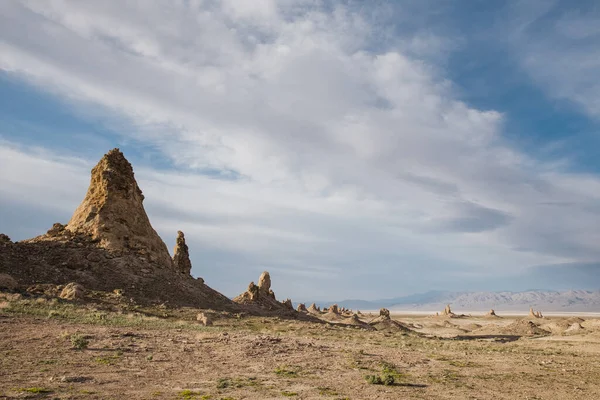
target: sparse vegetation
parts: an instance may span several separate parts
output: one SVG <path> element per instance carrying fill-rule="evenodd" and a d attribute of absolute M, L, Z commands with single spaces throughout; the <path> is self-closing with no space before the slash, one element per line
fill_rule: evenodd
<path fill-rule="evenodd" d="M 77 350 L 82 350 L 87 348 L 89 344 L 89 340 L 83 335 L 79 334 L 72 334 L 70 338 L 71 343 L 73 348 Z"/>
<path fill-rule="evenodd" d="M 32 387 L 28 388 L 21 388 L 16 391 L 24 393 L 41 394 L 47 394 L 52 393 L 52 390 L 40 387 Z"/>
<path fill-rule="evenodd" d="M 209 400 L 213 398 L 211 395 L 203 395 L 202 393 L 195 391 L 185 389 L 187 390 L 183 390 L 178 393 L 178 397 L 185 400 Z"/>
<path fill-rule="evenodd" d="M 301 371 L 301 367 L 297 366 L 280 366 L 275 369 L 274 373 L 280 376 L 291 377 L 297 377 L 300 371 Z"/>

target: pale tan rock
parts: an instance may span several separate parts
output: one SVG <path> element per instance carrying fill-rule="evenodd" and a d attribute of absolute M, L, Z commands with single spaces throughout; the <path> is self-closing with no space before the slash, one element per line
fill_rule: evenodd
<path fill-rule="evenodd" d="M 165 244 L 152 227 L 143 206 L 144 197 L 134 177 L 133 168 L 118 149 L 113 149 L 106 154 L 92 170 L 90 184 L 86 195 L 83 201 L 76 210 L 66 226 L 66 230 L 78 235 L 86 235 L 97 241 L 100 246 L 117 254 L 132 252 L 142 255 L 149 260 L 165 267 L 172 267 L 172 261 Z"/>
<path fill-rule="evenodd" d="M 258 286 L 260 290 L 268 294 L 271 288 L 271 280 L 270 275 L 268 271 L 264 271 L 259 278 L 258 282 Z"/>
<path fill-rule="evenodd" d="M 320 314 L 320 311 L 319 307 L 317 307 L 315 303 L 313 303 L 309 306 L 308 311 L 309 313 L 314 314 Z"/>
<path fill-rule="evenodd" d="M 84 298 L 85 290 L 83 286 L 75 282 L 71 282 L 64 287 L 61 292 L 59 296 L 60 298 L 68 300 L 81 300 Z"/>
<path fill-rule="evenodd" d="M 304 303 L 299 303 L 297 307 L 297 311 L 300 312 L 308 312 L 308 311 Z"/>
<path fill-rule="evenodd" d="M 390 319 L 390 312 L 389 310 L 385 308 L 381 308 L 379 313 L 380 317 L 380 318 L 385 319 Z"/>
<path fill-rule="evenodd" d="M 494 309 L 491 309 L 486 315 L 491 317 L 492 316 L 497 316 Z"/>
<path fill-rule="evenodd" d="M 336 314 L 339 314 L 339 308 L 337 304 L 333 304 L 333 305 L 329 307 L 328 312 Z"/>
<path fill-rule="evenodd" d="M 197 314 L 196 319 L 199 323 L 205 326 L 209 326 L 213 325 L 213 320 L 210 314 L 202 313 L 202 312 Z"/>
<path fill-rule="evenodd" d="M 176 244 L 174 248 L 173 254 L 173 267 L 178 271 L 185 274 L 189 275 L 192 267 L 191 262 L 189 256 L 189 251 L 188 247 L 186 243 L 184 234 L 182 231 L 178 231 L 178 235 L 176 240 Z"/>
<path fill-rule="evenodd" d="M 530 317 L 535 318 L 543 318 L 541 311 L 536 311 L 532 308 L 534 307 L 530 307 L 529 314 Z"/>

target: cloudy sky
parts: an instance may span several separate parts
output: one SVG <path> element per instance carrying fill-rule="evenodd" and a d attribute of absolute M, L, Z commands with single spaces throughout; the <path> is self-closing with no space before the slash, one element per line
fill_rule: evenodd
<path fill-rule="evenodd" d="M 204 277 L 209 285 L 233 297 L 265 269 L 271 272 L 276 295 L 298 299 L 386 298 L 430 290 L 501 290 L 598 288 L 600 284 L 600 7 L 596 1 L 430 1 L 206 0 L 132 1 L 4 0 L 0 2 L 0 230 L 16 241 L 44 233 L 55 221 L 66 223 L 87 189 L 90 169 L 107 150 L 118 146 L 133 163 L 151 221 L 171 249 L 178 229 L 185 231 L 192 256 L 193 275 Z"/>

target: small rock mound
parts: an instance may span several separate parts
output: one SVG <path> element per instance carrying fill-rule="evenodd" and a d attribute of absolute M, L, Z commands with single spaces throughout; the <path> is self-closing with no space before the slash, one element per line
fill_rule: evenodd
<path fill-rule="evenodd" d="M 173 267 L 178 271 L 185 274 L 189 275 L 192 267 L 191 262 L 189 256 L 189 250 L 187 245 L 185 241 L 185 237 L 183 231 L 178 231 L 177 234 L 176 244 L 173 253 Z"/>
<path fill-rule="evenodd" d="M 497 314 L 496 314 L 494 309 L 491 309 L 486 315 L 486 317 L 497 317 Z"/>
<path fill-rule="evenodd" d="M 328 313 L 339 314 L 340 314 L 340 312 L 339 308 L 337 304 L 334 304 L 330 306 L 328 310 Z"/>
<path fill-rule="evenodd" d="M 377 330 L 386 331 L 401 331 L 408 332 L 412 331 L 408 326 L 398 321 L 391 319 L 389 310 L 385 308 L 381 308 L 378 317 L 369 322 L 369 325 Z"/>
<path fill-rule="evenodd" d="M 500 330 L 502 334 L 520 336 L 539 336 L 546 335 L 550 334 L 550 332 L 541 328 L 535 323 L 529 320 L 523 319 L 514 322 L 504 327 Z"/>
<path fill-rule="evenodd" d="M 304 312 L 304 313 L 308 312 L 308 311 L 304 303 L 300 303 L 299 305 L 298 303 L 297 310 L 299 312 Z"/>
<path fill-rule="evenodd" d="M 61 292 L 59 296 L 60 298 L 68 300 L 82 300 L 85 294 L 85 290 L 83 286 L 75 282 L 71 282 L 64 287 Z"/>
<path fill-rule="evenodd" d="M 576 322 L 572 324 L 565 330 L 565 333 L 570 333 L 579 332 L 585 329 L 583 327 L 580 323 Z"/>
<path fill-rule="evenodd" d="M 357 314 L 353 314 L 349 317 L 344 319 L 342 322 L 345 325 L 350 325 L 359 327 L 363 329 L 370 330 L 372 331 L 377 329 L 365 322 L 361 320 L 360 319 Z"/>
<path fill-rule="evenodd" d="M 12 242 L 9 236 L 5 234 L 1 233 L 0 234 L 0 243 L 12 243 Z"/>
<path fill-rule="evenodd" d="M 18 289 L 19 288 L 19 284 L 18 283 L 12 276 L 8 274 L 0 273 L 0 290 L 4 290 L 13 291 Z"/>

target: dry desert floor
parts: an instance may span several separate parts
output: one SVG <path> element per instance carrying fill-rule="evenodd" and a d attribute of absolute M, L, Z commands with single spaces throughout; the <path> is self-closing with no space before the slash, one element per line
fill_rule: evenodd
<path fill-rule="evenodd" d="M 412 328 L 414 333 L 401 330 L 369 331 L 350 326 L 301 321 L 276 317 L 255 317 L 216 313 L 214 326 L 201 326 L 196 321 L 197 310 L 71 303 L 57 299 L 29 298 L 6 294 L 0 297 L 0 398 L 105 399 L 486 399 L 600 399 L 600 320 L 571 317 L 550 317 L 534 320 L 524 317 L 489 318 L 482 316 L 455 318 L 409 315 L 392 317 Z M 368 321 L 376 316 L 362 314 L 359 319 Z"/>

